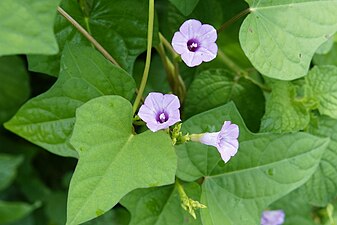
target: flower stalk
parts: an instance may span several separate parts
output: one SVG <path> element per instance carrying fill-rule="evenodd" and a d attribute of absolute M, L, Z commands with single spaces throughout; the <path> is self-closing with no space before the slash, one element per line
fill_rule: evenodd
<path fill-rule="evenodd" d="M 178 191 L 180 197 L 181 203 L 181 207 L 185 210 L 195 219 L 196 219 L 196 217 L 195 210 L 200 209 L 206 208 L 208 207 L 204 205 L 199 202 L 189 198 L 185 192 L 183 187 L 178 180 L 176 180 L 175 185 Z"/>
<path fill-rule="evenodd" d="M 133 113 L 134 115 L 137 110 L 139 105 L 145 88 L 147 81 L 150 67 L 151 59 L 152 42 L 153 38 L 154 15 L 154 0 L 149 0 L 149 12 L 148 25 L 147 44 L 147 49 L 145 66 L 141 82 L 135 101 L 133 105 Z"/>

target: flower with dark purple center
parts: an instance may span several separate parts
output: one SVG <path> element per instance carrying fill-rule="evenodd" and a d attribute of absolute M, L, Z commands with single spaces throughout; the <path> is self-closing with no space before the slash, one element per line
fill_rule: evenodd
<path fill-rule="evenodd" d="M 284 211 L 282 210 L 267 210 L 263 212 L 261 218 L 261 225 L 280 225 L 284 223 L 285 215 Z"/>
<path fill-rule="evenodd" d="M 191 134 L 191 140 L 200 142 L 204 144 L 216 147 L 221 156 L 221 157 L 225 163 L 229 161 L 231 157 L 235 155 L 237 152 L 239 146 L 238 139 L 237 141 L 239 134 L 239 128 L 236 124 L 232 124 L 231 121 L 225 121 L 220 131 L 218 132 L 206 133 L 195 135 Z"/>
<path fill-rule="evenodd" d="M 180 113 L 179 109 L 180 107 L 180 103 L 178 97 L 172 94 L 164 94 L 153 92 L 151 92 L 146 98 L 143 105 L 139 109 L 138 115 L 142 120 L 146 122 L 147 127 L 152 131 L 155 132 L 159 130 L 168 128 L 176 123 L 180 121 Z"/>
<path fill-rule="evenodd" d="M 199 65 L 203 62 L 208 62 L 214 59 L 217 54 L 218 48 L 215 42 L 217 38 L 217 33 L 216 29 L 212 26 L 207 24 L 202 24 L 199 20 L 191 19 L 184 22 L 181 26 L 178 32 L 175 33 L 172 39 L 172 45 L 174 49 L 177 53 L 181 55 L 182 60 L 186 63 L 187 66 L 192 67 Z"/>

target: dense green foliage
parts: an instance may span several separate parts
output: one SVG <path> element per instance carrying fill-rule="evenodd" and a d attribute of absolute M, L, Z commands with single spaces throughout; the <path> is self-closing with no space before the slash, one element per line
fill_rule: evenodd
<path fill-rule="evenodd" d="M 26 0 L 0 0 L 0 225 L 108 225 L 259 225 L 262 211 L 269 209 L 281 209 L 286 213 L 285 225 L 337 225 L 337 34 L 337 0 L 155 0 Z M 227 163 L 223 162 L 216 148 L 195 142 L 175 143 L 173 128 L 151 133 L 137 115 L 137 96 L 144 99 L 149 92 L 173 93 L 181 99 L 181 134 L 196 134 L 219 131 L 225 121 L 230 121 L 240 127 L 238 153 Z M 187 67 L 173 50 L 170 43 L 174 34 L 184 21 L 192 18 L 219 29 L 217 42 L 218 50 L 217 57 L 212 61 L 193 68 Z M 206 206 L 195 211 L 196 219 L 184 209 L 182 189 L 189 198 Z M 144 68 L 149 65 L 149 77 L 145 86 L 141 85 Z M 79 24 L 70 23 L 62 14 L 63 9 Z M 148 41 L 152 40 L 152 55 L 146 56 Z M 86 31 L 89 39 L 82 34 Z"/>

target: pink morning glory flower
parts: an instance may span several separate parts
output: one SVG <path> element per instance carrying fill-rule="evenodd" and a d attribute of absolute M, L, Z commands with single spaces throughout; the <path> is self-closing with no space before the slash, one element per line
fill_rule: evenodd
<path fill-rule="evenodd" d="M 217 38 L 217 33 L 216 29 L 212 26 L 207 24 L 202 24 L 199 20 L 191 19 L 184 22 L 181 26 L 178 32 L 175 32 L 172 41 L 172 45 L 174 49 L 177 53 L 181 55 L 182 60 L 186 63 L 187 66 L 192 67 L 199 65 L 203 62 L 208 62 L 214 59 L 217 54 L 218 48 L 215 42 Z"/>
<path fill-rule="evenodd" d="M 200 142 L 204 144 L 216 147 L 221 156 L 221 157 L 225 163 L 229 161 L 231 157 L 235 155 L 237 152 L 239 146 L 238 139 L 237 141 L 239 134 L 239 127 L 235 124 L 233 124 L 229 121 L 225 121 L 220 131 L 219 132 L 207 133 L 202 134 L 196 136 L 200 136 L 196 139 L 191 134 L 191 140 Z"/>
<path fill-rule="evenodd" d="M 145 122 L 147 126 L 151 131 L 155 132 L 159 130 L 168 128 L 176 123 L 180 121 L 180 113 L 179 109 L 180 107 L 180 103 L 178 97 L 172 94 L 166 94 L 151 92 L 146 98 L 143 105 L 139 108 L 138 116 Z"/>
<path fill-rule="evenodd" d="M 267 210 L 262 213 L 261 221 L 261 225 L 280 225 L 284 223 L 285 215 L 285 213 L 281 210 Z"/>

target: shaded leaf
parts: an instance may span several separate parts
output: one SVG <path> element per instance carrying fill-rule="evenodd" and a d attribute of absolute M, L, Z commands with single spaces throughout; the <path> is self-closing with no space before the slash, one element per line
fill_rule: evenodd
<path fill-rule="evenodd" d="M 17 173 L 17 170 L 19 166 L 23 160 L 23 157 L 21 156 L 14 156 L 7 154 L 0 154 L 0 190 L 2 190 L 8 187 L 14 179 Z"/>
<path fill-rule="evenodd" d="M 92 0 L 87 6 L 86 11 L 82 11 L 81 7 L 77 0 L 67 0 L 62 2 L 62 8 L 67 12 L 89 32 L 116 60 L 127 72 L 132 73 L 133 64 L 137 56 L 146 50 L 147 42 L 148 4 L 148 0 L 142 0 L 135 1 L 131 0 Z M 67 42 L 71 44 L 82 45 L 89 45 L 87 40 L 67 21 L 58 14 L 54 28 L 61 51 Z M 45 73 L 52 75 L 57 76 L 60 65 L 60 54 L 52 56 L 47 56 L 41 55 L 28 57 L 29 65 L 30 70 Z M 158 37 L 154 34 L 154 45 L 158 42 Z M 158 27 L 156 25 L 154 33 L 157 34 Z"/>
<path fill-rule="evenodd" d="M 201 225 L 199 210 L 196 211 L 197 215 L 197 219 L 196 220 L 183 209 L 181 205 L 181 202 L 178 191 L 175 185 L 171 185 L 157 188 L 143 189 L 138 189 L 130 193 L 123 198 L 121 202 L 131 213 L 132 217 L 131 221 L 129 225 L 173 225 L 171 224 L 180 225 Z M 201 190 L 199 185 L 195 183 L 184 184 L 184 190 L 188 196 L 188 197 L 199 202 Z"/>
<path fill-rule="evenodd" d="M 179 11 L 185 16 L 187 16 L 192 13 L 192 12 L 197 4 L 198 4 L 199 0 L 169 0 L 172 4 L 176 6 Z"/>
<path fill-rule="evenodd" d="M 0 224 L 11 223 L 21 219 L 26 216 L 30 214 L 38 205 L 30 205 L 26 203 L 20 202 L 10 202 L 0 201 Z"/>
<path fill-rule="evenodd" d="M 197 74 L 188 91 L 185 106 L 185 113 L 188 118 L 194 115 L 222 105 L 230 101 L 235 102 L 244 119 L 254 130 L 258 130 L 259 126 L 259 119 L 262 117 L 264 109 L 264 97 L 260 88 L 243 78 L 236 77 L 235 75 L 223 69 L 209 69 Z"/>
<path fill-rule="evenodd" d="M 7 56 L 3 57 L 0 57 L 0 111 L 0 124 L 10 119 L 24 102 L 28 99 L 30 92 L 29 79 L 27 71 L 25 68 L 25 65 L 22 59 L 17 56 Z"/>

